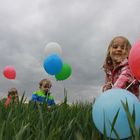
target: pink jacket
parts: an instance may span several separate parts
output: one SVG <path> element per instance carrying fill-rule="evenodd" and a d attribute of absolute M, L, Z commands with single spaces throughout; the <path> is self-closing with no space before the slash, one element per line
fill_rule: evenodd
<path fill-rule="evenodd" d="M 109 82 L 113 83 L 112 84 L 112 87 L 115 88 L 119 88 L 126 89 L 127 87 L 127 91 L 128 90 L 134 94 L 135 94 L 135 96 L 139 97 L 139 83 L 137 79 L 133 76 L 131 72 L 128 64 L 128 60 L 126 58 L 121 64 L 112 71 L 107 71 L 106 74 L 106 83 Z M 103 88 L 104 88 L 103 90 L 105 89 L 105 85 Z"/>

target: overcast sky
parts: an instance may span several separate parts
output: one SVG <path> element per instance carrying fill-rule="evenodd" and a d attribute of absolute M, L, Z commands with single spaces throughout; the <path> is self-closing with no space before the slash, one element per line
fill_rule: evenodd
<path fill-rule="evenodd" d="M 0 97 L 6 97 L 8 89 L 15 86 L 18 89 L 20 97 L 25 90 L 25 95 L 30 101 L 32 92 L 38 89 L 38 84 L 40 80 L 47 77 L 52 80 L 53 85 L 51 90 L 55 98 L 56 102 L 61 102 L 64 97 L 64 86 L 67 90 L 68 102 L 83 101 L 93 101 L 93 98 L 101 94 L 101 87 L 104 82 L 104 73 L 102 67 L 105 57 L 108 45 L 110 43 L 111 39 L 118 35 L 122 35 L 128 38 L 131 43 L 132 44 L 140 38 L 140 20 L 139 16 L 140 10 L 140 0 L 0 0 Z M 63 81 L 56 81 L 55 77 L 46 73 L 43 67 L 43 61 L 45 57 L 44 52 L 45 45 L 50 42 L 57 42 L 62 48 L 62 57 L 63 61 L 71 65 L 72 69 L 72 75 L 67 79 Z M 17 75 L 16 80 L 8 80 L 3 75 L 3 70 L 6 65 L 11 65 L 16 69 Z"/>

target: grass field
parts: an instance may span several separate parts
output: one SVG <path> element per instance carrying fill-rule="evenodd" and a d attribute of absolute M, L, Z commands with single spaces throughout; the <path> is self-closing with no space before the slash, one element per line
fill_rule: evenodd
<path fill-rule="evenodd" d="M 12 104 L 7 108 L 4 107 L 4 100 L 0 100 L 0 140 L 93 140 L 110 139 L 105 136 L 106 135 L 102 136 L 100 134 L 94 125 L 92 119 L 92 103 L 88 103 L 88 102 L 85 103 L 81 102 L 73 103 L 72 105 L 68 105 L 67 102 L 67 97 L 65 96 L 62 104 L 54 106 L 55 107 L 48 108 L 46 104 L 40 105 L 33 103 L 25 104 L 24 95 L 24 93 L 22 98 L 18 104 Z M 128 140 L 140 140 L 140 132 L 136 132 L 134 127 L 133 129 L 133 122 L 132 124 L 132 128 L 133 136 Z M 130 122 L 132 118 L 132 117 L 128 115 L 130 118 Z"/>

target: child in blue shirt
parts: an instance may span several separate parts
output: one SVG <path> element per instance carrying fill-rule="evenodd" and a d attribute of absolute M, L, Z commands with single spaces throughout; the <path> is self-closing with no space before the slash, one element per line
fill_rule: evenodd
<path fill-rule="evenodd" d="M 39 83 L 39 90 L 33 92 L 31 101 L 33 101 L 41 103 L 47 102 L 48 106 L 49 106 L 55 105 L 54 97 L 51 95 L 50 90 L 52 86 L 51 81 L 47 79 L 42 79 Z"/>

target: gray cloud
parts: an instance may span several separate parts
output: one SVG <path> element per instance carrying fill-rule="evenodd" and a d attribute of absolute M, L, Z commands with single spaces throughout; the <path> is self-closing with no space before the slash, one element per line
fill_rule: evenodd
<path fill-rule="evenodd" d="M 1 22 L 0 27 L 0 74 L 1 72 L 0 80 L 1 84 L 0 91 L 0 96 L 2 97 L 7 95 L 7 90 L 14 85 L 20 92 L 20 97 L 25 90 L 26 92 L 26 96 L 30 99 L 32 92 L 38 88 L 38 83 L 42 78 L 47 77 L 51 79 L 53 84 L 52 91 L 55 98 L 58 102 L 63 100 L 64 92 L 63 94 L 64 86 L 68 91 L 68 99 L 70 103 L 77 100 L 87 101 L 85 100 L 92 101 L 97 95 L 101 94 L 101 87 L 104 81 L 104 75 L 102 67 L 106 53 L 107 46 L 112 38 L 117 35 L 123 35 L 127 37 L 132 44 L 139 38 L 139 31 L 140 21 L 138 13 L 140 12 L 139 6 L 140 2 L 137 0 L 130 1 L 114 0 L 116 1 L 108 0 L 105 2 L 98 0 L 91 1 L 91 0 L 83 1 L 85 0 L 73 0 L 69 1 L 61 0 L 60 1 L 50 0 L 43 1 L 43 0 L 30 1 L 24 0 L 13 0 L 15 1 L 6 0 L 4 1 L 0 1 L 0 18 Z M 56 81 L 54 76 L 51 76 L 46 73 L 43 67 L 43 61 L 45 57 L 44 52 L 44 48 L 46 44 L 53 41 L 60 44 L 63 52 L 62 57 L 63 61 L 70 64 L 72 68 L 72 74 L 70 78 L 64 81 Z M 16 80 L 12 81 L 5 79 L 2 73 L 3 70 L 6 65 L 12 65 L 16 68 L 17 74 Z"/>

